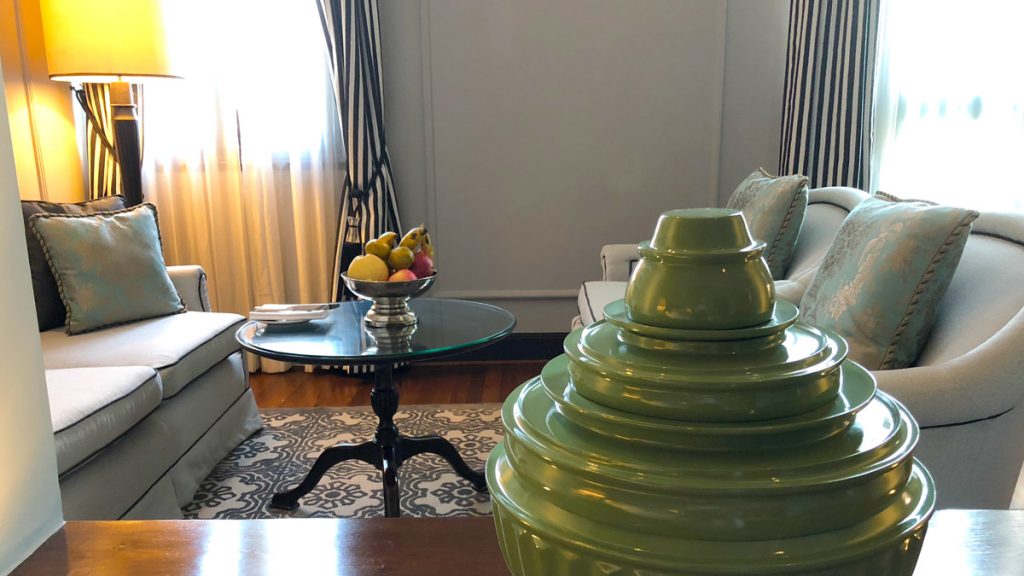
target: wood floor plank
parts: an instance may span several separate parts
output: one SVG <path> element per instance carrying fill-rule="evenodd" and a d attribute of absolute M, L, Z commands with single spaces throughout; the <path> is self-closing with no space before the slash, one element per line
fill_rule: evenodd
<path fill-rule="evenodd" d="M 403 405 L 420 404 L 486 403 L 501 402 L 522 382 L 538 374 L 545 361 L 483 361 L 479 362 L 454 362 L 413 365 L 397 370 L 395 376 Z M 372 375 L 348 375 L 336 370 L 307 372 L 300 366 L 287 372 L 276 374 L 255 373 L 249 377 L 259 408 L 322 407 L 369 406 L 373 379 Z"/>

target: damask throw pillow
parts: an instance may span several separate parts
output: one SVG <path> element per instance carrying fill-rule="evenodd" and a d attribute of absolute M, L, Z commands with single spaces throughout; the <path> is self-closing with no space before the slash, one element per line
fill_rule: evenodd
<path fill-rule="evenodd" d="M 124 199 L 119 195 L 78 203 L 57 203 L 42 201 L 22 201 L 21 205 L 25 224 L 27 249 L 38 321 L 40 332 L 64 325 L 66 315 L 66 311 L 60 297 L 57 285 L 38 238 L 31 230 L 29 224 L 30 218 L 36 214 L 82 214 L 125 209 Z"/>
<path fill-rule="evenodd" d="M 57 284 L 66 312 L 65 326 L 68 334 L 73 335 L 114 325 L 183 312 L 185 307 L 169 276 L 162 256 L 156 209 L 152 204 L 143 204 L 126 210 L 88 214 L 37 214 L 28 221 L 42 247 Z"/>
<path fill-rule="evenodd" d="M 939 304 L 957 268 L 973 222 L 980 215 L 974 211 L 913 200 L 903 201 L 882 192 L 864 200 L 846 218 L 800 303 L 802 322 L 836 331 L 849 342 L 850 358 L 873 370 L 911 367 L 918 357 L 933 327 Z"/>
<path fill-rule="evenodd" d="M 774 176 L 759 168 L 740 183 L 728 201 L 725 207 L 742 211 L 752 236 L 766 243 L 764 255 L 774 279 L 784 278 L 792 257 L 806 211 L 808 192 L 808 179 L 802 175 Z"/>

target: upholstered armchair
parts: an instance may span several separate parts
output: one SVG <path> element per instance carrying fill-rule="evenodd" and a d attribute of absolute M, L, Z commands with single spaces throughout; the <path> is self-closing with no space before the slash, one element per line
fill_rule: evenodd
<path fill-rule="evenodd" d="M 940 508 L 1009 508 L 1024 459 L 1024 224 L 1024 213 L 984 213 L 976 220 L 955 275 L 939 307 L 937 321 L 914 367 L 873 372 L 880 388 L 907 405 L 923 430 L 916 454 L 936 478 Z M 867 194 L 850 188 L 811 189 L 808 198 L 808 208 L 792 262 L 784 278 L 776 281 L 777 295 L 798 305 L 844 218 Z M 623 297 L 627 280 L 638 259 L 635 245 L 606 245 L 601 253 L 604 279 L 582 284 L 576 326 L 602 319 L 604 305 Z M 1024 489 L 1020 497 L 1024 506 Z"/>

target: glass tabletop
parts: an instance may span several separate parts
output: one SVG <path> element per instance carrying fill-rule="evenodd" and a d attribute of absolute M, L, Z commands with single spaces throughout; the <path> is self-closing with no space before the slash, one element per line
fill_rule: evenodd
<path fill-rule="evenodd" d="M 263 357 L 303 364 L 366 364 L 389 361 L 405 361 L 420 360 L 468 351 L 495 342 L 512 332 L 516 318 L 510 313 L 493 305 L 459 300 L 419 298 L 408 303 L 418 318 L 417 325 L 405 328 L 374 328 L 364 324 L 363 318 L 372 303 L 368 301 L 354 301 L 335 304 L 326 319 L 294 324 L 271 324 L 255 321 L 246 322 L 236 333 L 236 338 L 244 349 Z"/>

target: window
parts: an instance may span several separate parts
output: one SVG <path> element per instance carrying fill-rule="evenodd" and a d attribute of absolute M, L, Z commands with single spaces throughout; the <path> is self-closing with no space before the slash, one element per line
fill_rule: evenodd
<path fill-rule="evenodd" d="M 1024 75 L 1020 72 L 1024 54 L 1024 37 L 1018 29 L 1024 18 L 1024 3 L 1019 0 L 883 0 L 879 75 L 877 85 L 872 188 L 903 196 L 986 210 L 1024 210 L 1024 180 L 1017 174 L 1024 158 Z"/>
<path fill-rule="evenodd" d="M 146 154 L 158 158 L 183 157 L 196 152 L 198 144 L 215 138 L 226 144 L 237 139 L 243 163 L 254 157 L 279 159 L 317 152 L 337 122 L 324 38 L 315 2 L 283 2 L 279 0 L 185 0 L 166 4 L 171 53 L 184 72 L 186 80 L 161 82 L 146 87 L 145 102 Z"/>

